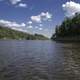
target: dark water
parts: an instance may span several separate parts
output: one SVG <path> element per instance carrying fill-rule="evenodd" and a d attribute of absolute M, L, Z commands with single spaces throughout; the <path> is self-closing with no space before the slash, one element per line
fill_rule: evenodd
<path fill-rule="evenodd" d="M 80 80 L 80 47 L 79 43 L 58 43 L 51 41 L 19 41 L 13 40 L 15 41 L 0 41 L 0 80 Z"/>

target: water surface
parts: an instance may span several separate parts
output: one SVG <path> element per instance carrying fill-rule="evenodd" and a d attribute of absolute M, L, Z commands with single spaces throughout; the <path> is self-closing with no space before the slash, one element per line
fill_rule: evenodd
<path fill-rule="evenodd" d="M 80 80 L 80 47 L 79 43 L 59 43 L 51 41 L 26 41 L 10 40 L 3 40 L 5 41 L 0 41 L 0 80 Z"/>

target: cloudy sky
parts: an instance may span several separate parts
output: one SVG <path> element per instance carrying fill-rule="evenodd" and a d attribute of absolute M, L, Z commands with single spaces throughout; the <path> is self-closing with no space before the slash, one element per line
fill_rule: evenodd
<path fill-rule="evenodd" d="M 71 0 L 73 1 L 69 0 L 0 0 L 0 25 L 5 27 L 9 27 L 13 29 L 21 31 L 30 33 L 34 34 L 35 33 L 42 34 L 46 36 L 50 37 L 54 31 L 56 25 L 61 23 L 66 16 L 69 17 L 74 16 L 74 14 L 78 12 L 79 14 L 80 12 L 80 0 Z"/>

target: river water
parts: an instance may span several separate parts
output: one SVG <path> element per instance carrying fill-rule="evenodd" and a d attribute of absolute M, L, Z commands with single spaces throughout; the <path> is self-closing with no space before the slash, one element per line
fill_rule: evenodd
<path fill-rule="evenodd" d="M 22 41 L 14 40 L 1 40 L 0 43 L 0 80 L 80 80 L 80 44 L 78 43 L 61 43 L 48 40 L 44 41 L 37 41 L 33 40 L 25 41 L 27 40 Z"/>

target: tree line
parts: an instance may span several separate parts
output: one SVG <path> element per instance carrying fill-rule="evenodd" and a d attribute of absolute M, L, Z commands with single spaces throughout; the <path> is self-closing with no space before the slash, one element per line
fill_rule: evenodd
<path fill-rule="evenodd" d="M 34 35 L 27 33 L 26 33 L 19 31 L 11 29 L 7 27 L 0 26 L 0 39 L 11 39 L 24 40 L 44 40 L 48 39 L 48 38 L 42 35 L 38 34 L 34 34 Z"/>
<path fill-rule="evenodd" d="M 75 16 L 68 18 L 68 17 L 63 21 L 61 25 L 57 25 L 55 29 L 55 33 L 52 35 L 51 39 L 55 39 L 59 38 L 68 37 L 80 36 L 80 14 L 78 13 L 76 13 Z"/>

